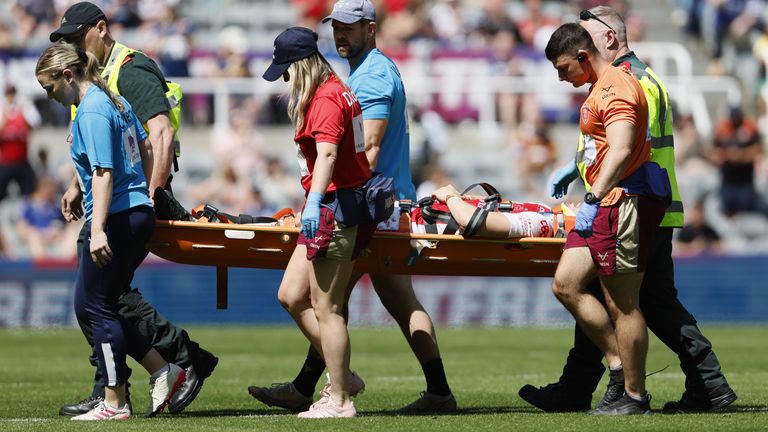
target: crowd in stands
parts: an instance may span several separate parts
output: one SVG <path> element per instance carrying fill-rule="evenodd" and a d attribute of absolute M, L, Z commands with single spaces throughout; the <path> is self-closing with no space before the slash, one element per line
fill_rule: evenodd
<path fill-rule="evenodd" d="M 379 14 L 378 46 L 395 60 L 405 76 L 434 76 L 442 88 L 458 90 L 432 94 L 420 92 L 416 81 L 410 89 L 414 177 L 422 195 L 448 183 L 468 178 L 448 161 L 453 132 L 462 125 L 480 121 L 479 92 L 460 91 L 477 84 L 464 76 L 541 78 L 546 85 L 562 86 L 543 55 L 543 46 L 557 25 L 577 19 L 579 10 L 607 3 L 625 16 L 630 43 L 645 40 L 648 24 L 639 7 L 625 0 L 374 0 Z M 670 31 L 701 42 L 695 56 L 707 56 L 707 63 L 695 74 L 728 75 L 738 79 L 746 96 L 741 106 L 714 108 L 718 117 L 710 138 L 702 136 L 690 112 L 675 110 L 677 176 L 686 209 L 686 227 L 677 234 L 675 250 L 680 255 L 768 252 L 768 232 L 768 166 L 765 154 L 766 94 L 765 82 L 768 53 L 768 0 L 666 0 L 678 28 Z M 273 49 L 266 45 L 277 32 L 290 25 L 303 25 L 319 31 L 321 51 L 332 61 L 337 60 L 329 27 L 318 24 L 334 4 L 332 0 L 291 0 L 289 13 L 277 12 L 287 2 L 231 0 L 222 3 L 203 0 L 94 0 L 107 14 L 114 32 L 129 45 L 144 48 L 169 77 L 242 78 L 259 80 Z M 227 212 L 267 215 L 283 207 L 297 207 L 303 198 L 289 159 L 271 153 L 263 141 L 263 128 L 288 125 L 282 98 L 261 93 L 230 95 L 228 122 L 215 122 L 213 95 L 184 92 L 184 124 L 210 128 L 210 165 L 204 180 L 192 187 L 181 187 L 180 201 L 189 207 L 208 201 Z M 485 158 L 504 159 L 514 178 L 510 184 L 495 185 L 511 199 L 554 202 L 546 197 L 550 174 L 572 155 L 572 143 L 557 144 L 555 130 L 564 123 L 573 126 L 584 94 L 556 93 L 552 94 L 516 92 L 494 93 L 494 140 L 502 142 Z M 5 98 L 0 104 L 0 169 L 6 172 L 10 129 L 33 134 L 41 119 L 44 125 L 66 126 L 69 112 L 46 101 L 41 93 L 32 106 L 26 98 L 8 94 L 13 85 L 26 86 L 9 66 L 15 59 L 35 57 L 48 43 L 48 34 L 57 27 L 62 12 L 77 0 L 8 0 L 0 9 L 0 75 L 7 85 Z M 74 252 L 65 247 L 55 250 L 39 245 L 74 242 L 61 239 L 60 220 L 54 213 L 63 182 L 72 172 L 65 167 L 50 166 L 45 150 L 32 155 L 25 143 L 23 158 L 36 180 L 31 186 L 22 179 L 0 190 L 1 198 L 7 189 L 12 196 L 0 205 L 0 257 L 65 258 Z M 234 13 L 241 7 L 250 14 L 261 6 L 265 18 Z M 568 198 L 578 202 L 584 191 L 574 187 Z M 16 116 L 7 114 L 23 104 Z"/>

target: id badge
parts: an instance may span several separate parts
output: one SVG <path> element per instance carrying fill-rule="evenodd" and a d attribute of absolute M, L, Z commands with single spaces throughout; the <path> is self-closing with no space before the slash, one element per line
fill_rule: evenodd
<path fill-rule="evenodd" d="M 365 152 L 365 140 L 362 115 L 359 115 L 352 118 L 352 124 L 355 147 L 356 153 Z"/>
<path fill-rule="evenodd" d="M 128 159 L 130 166 L 134 166 L 141 161 L 141 157 L 139 148 L 138 143 L 137 134 L 134 126 L 132 126 L 123 132 L 123 143 L 125 150 L 127 159 Z"/>

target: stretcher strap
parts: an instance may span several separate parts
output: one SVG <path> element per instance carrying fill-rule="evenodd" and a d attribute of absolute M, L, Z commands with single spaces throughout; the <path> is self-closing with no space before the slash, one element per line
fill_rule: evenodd
<path fill-rule="evenodd" d="M 477 233 L 477 232 L 485 221 L 488 215 L 488 211 L 483 208 L 476 208 L 467 225 L 465 229 L 463 234 L 467 236 L 471 236 Z"/>
<path fill-rule="evenodd" d="M 553 237 L 557 238 L 561 238 L 566 237 L 567 233 L 565 229 L 565 218 L 562 212 L 553 210 L 553 231 L 554 229 Z"/>

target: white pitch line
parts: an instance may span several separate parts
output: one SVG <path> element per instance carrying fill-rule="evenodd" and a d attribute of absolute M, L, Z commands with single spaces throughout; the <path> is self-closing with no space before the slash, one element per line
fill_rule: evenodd
<path fill-rule="evenodd" d="M 58 419 L 46 418 L 9 418 L 7 419 L 0 419 L 0 423 L 4 422 L 23 423 L 33 423 L 50 422 Z"/>

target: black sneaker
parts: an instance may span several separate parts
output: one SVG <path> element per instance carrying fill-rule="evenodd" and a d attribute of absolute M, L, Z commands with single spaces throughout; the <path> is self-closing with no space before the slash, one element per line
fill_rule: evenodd
<path fill-rule="evenodd" d="M 92 395 L 74 404 L 66 404 L 61 407 L 59 413 L 60 416 L 65 416 L 72 417 L 87 413 L 97 406 L 97 405 L 105 399 L 100 396 L 94 396 Z M 131 409 L 130 396 L 126 393 L 126 403 L 130 411 Z"/>
<path fill-rule="evenodd" d="M 219 359 L 206 351 L 206 355 L 199 358 L 196 365 L 190 366 L 186 369 L 186 378 L 184 383 L 180 389 L 174 395 L 169 402 L 168 409 L 171 414 L 177 414 L 182 412 L 188 405 L 192 403 L 199 393 L 206 378 L 210 376 L 218 363 Z"/>
<path fill-rule="evenodd" d="M 580 394 L 578 390 L 571 386 L 556 382 L 543 387 L 536 388 L 533 385 L 527 384 L 521 388 L 518 393 L 520 397 L 530 404 L 546 412 L 582 412 L 591 409 L 591 394 Z"/>
<path fill-rule="evenodd" d="M 714 411 L 722 409 L 734 402 L 737 398 L 736 394 L 727 383 L 721 385 L 710 391 L 708 395 L 693 392 L 686 390 L 679 401 L 671 401 L 666 403 L 662 408 L 662 412 L 667 414 L 680 413 L 688 413 Z"/>
<path fill-rule="evenodd" d="M 73 404 L 66 404 L 61 407 L 59 413 L 60 416 L 67 416 L 71 417 L 83 414 L 89 412 L 105 399 L 102 397 L 92 395 L 88 397 Z"/>
<path fill-rule="evenodd" d="M 625 392 L 618 400 L 601 408 L 597 408 L 588 412 L 588 414 L 593 415 L 615 416 L 622 415 L 651 414 L 650 404 L 651 396 L 647 393 L 643 401 L 639 401 L 632 398 L 627 394 Z"/>
<path fill-rule="evenodd" d="M 615 371 L 611 370 L 609 374 L 609 380 L 606 391 L 602 399 L 598 404 L 596 408 L 603 408 L 619 400 L 623 396 L 625 389 L 625 382 L 623 372 L 623 368 Z"/>

